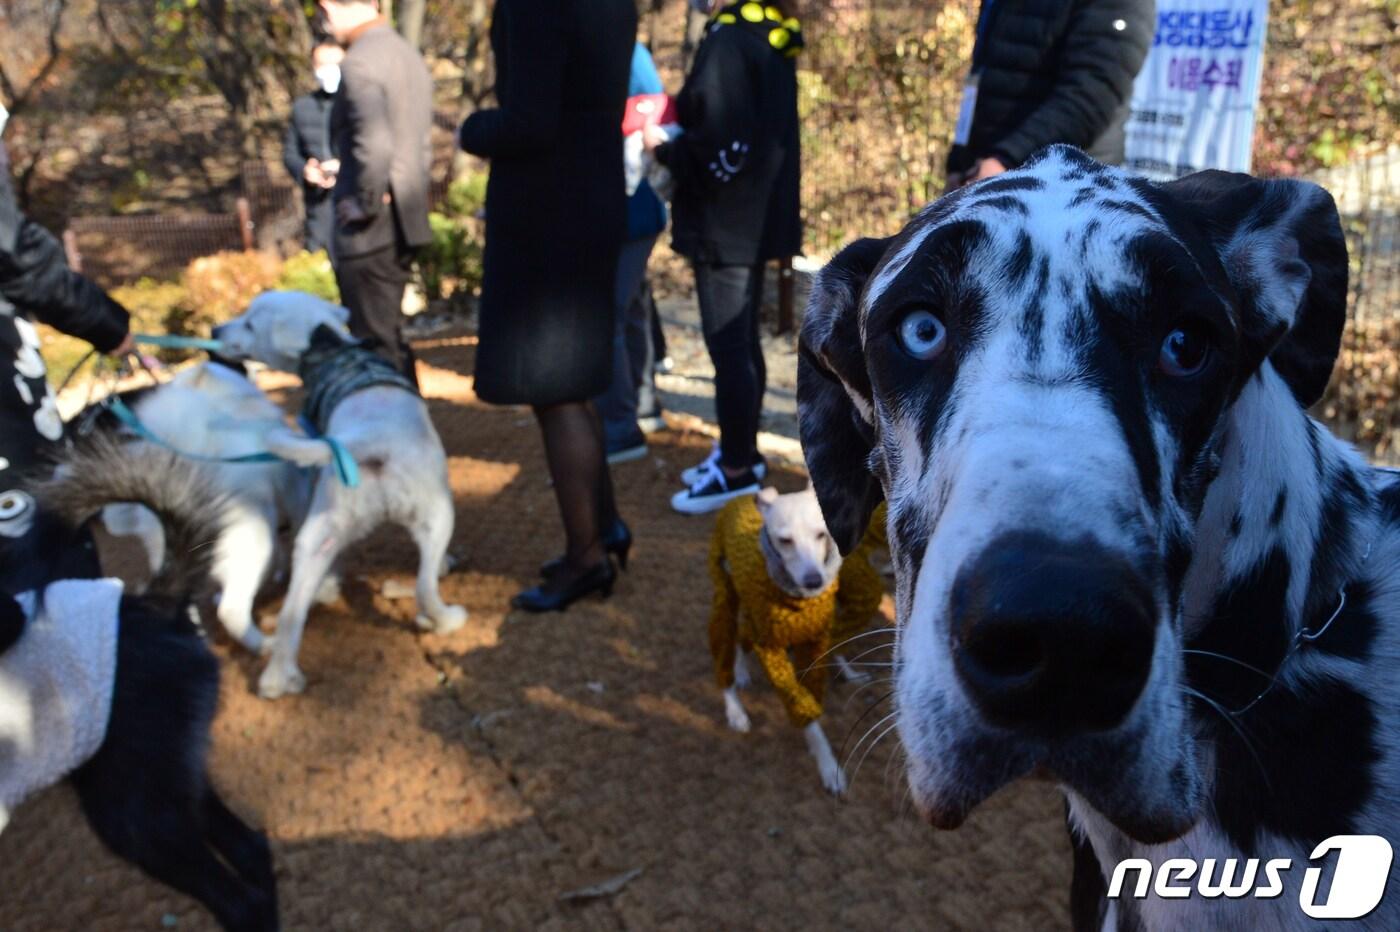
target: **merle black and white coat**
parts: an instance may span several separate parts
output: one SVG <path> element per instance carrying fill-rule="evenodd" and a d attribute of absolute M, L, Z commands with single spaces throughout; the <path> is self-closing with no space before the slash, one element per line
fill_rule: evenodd
<path fill-rule="evenodd" d="M 798 401 L 807 462 L 833 536 L 849 550 L 884 497 L 897 582 L 896 711 L 913 800 L 932 825 L 954 828 L 994 790 L 1023 775 L 1051 777 L 1065 789 L 1075 840 L 1105 874 L 1124 858 L 1292 858 L 1281 897 L 1103 900 L 1104 877 L 1076 878 L 1076 925 L 1131 929 L 1296 928 L 1311 922 L 1298 907 L 1304 864 L 1322 839 L 1350 833 L 1400 837 L 1400 476 L 1370 466 L 1305 413 L 1327 386 L 1345 323 L 1347 254 L 1337 211 L 1328 193 L 1310 183 L 1209 172 L 1158 186 L 1098 164 L 1071 147 L 1051 147 L 1021 168 L 938 200 L 893 238 L 852 244 L 821 273 L 803 329 Z M 1356 928 L 1400 928 L 1400 897 L 1392 874 L 1383 901 Z"/>

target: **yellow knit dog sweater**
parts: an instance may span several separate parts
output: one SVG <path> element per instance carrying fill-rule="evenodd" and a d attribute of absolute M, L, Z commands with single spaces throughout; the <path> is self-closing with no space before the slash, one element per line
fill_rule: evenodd
<path fill-rule="evenodd" d="M 821 594 L 805 598 L 784 592 L 769 576 L 759 540 L 763 519 L 752 497 L 733 500 L 719 512 L 711 542 L 709 564 L 715 592 L 708 634 L 719 688 L 732 687 L 736 648 L 741 646 L 755 655 L 781 698 L 793 724 L 801 728 L 820 717 L 829 663 L 823 656 L 833 642 L 833 631 L 839 629 L 845 638 L 862 629 L 877 610 L 884 590 L 880 578 L 867 561 L 865 542 L 844 561 L 836 581 Z"/>

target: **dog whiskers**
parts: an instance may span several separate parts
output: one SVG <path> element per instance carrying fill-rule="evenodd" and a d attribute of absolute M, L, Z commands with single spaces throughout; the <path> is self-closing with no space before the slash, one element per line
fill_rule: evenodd
<path fill-rule="evenodd" d="M 822 654 L 813 659 L 812 664 L 814 665 L 829 655 L 840 650 L 856 641 L 875 635 L 896 632 L 896 628 L 891 625 L 866 631 L 829 646 Z"/>
<path fill-rule="evenodd" d="M 841 743 L 839 756 L 846 757 L 845 752 L 850 735 L 854 733 L 855 729 L 883 702 L 889 699 L 893 694 L 893 690 L 891 690 L 872 703 L 852 724 L 843 738 Z"/>
<path fill-rule="evenodd" d="M 858 752 L 862 743 L 877 729 L 889 723 L 869 744 L 849 776 L 849 784 L 853 786 L 857 775 L 869 755 L 880 742 L 885 737 L 896 728 L 898 723 L 890 721 L 896 717 L 897 712 L 890 712 L 871 727 L 856 745 L 852 753 L 852 757 Z"/>
<path fill-rule="evenodd" d="M 1183 648 L 1182 653 L 1189 655 L 1194 655 L 1216 659 L 1232 663 L 1267 679 L 1271 679 L 1273 675 L 1245 662 L 1221 653 L 1197 649 Z"/>
<path fill-rule="evenodd" d="M 894 682 L 892 677 L 879 677 L 859 686 L 848 696 L 843 706 L 843 710 L 849 708 L 849 704 L 864 691 L 873 687 L 882 686 L 892 687 Z M 872 707 L 882 701 L 877 699 L 872 703 Z M 882 698 L 888 698 L 888 695 Z"/>
<path fill-rule="evenodd" d="M 1180 687 L 1183 694 L 1201 701 L 1218 714 L 1235 732 L 1250 754 L 1259 769 L 1266 788 L 1272 791 L 1267 771 L 1252 741 L 1243 727 L 1232 714 L 1215 700 L 1198 690 L 1184 685 Z"/>

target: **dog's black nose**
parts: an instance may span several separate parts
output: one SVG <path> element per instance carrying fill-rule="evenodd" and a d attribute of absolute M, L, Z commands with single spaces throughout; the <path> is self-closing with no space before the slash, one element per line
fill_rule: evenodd
<path fill-rule="evenodd" d="M 1148 585 L 1125 558 L 1089 541 L 1067 542 L 1036 533 L 1013 533 L 996 539 L 956 577 L 951 596 L 954 665 L 958 675 L 980 710 L 993 723 L 1004 727 L 1056 736 L 1109 729 L 1121 723 L 1133 706 L 1150 673 L 1156 629 L 1154 605 Z"/>
<path fill-rule="evenodd" d="M 824 582 L 823 576 L 818 572 L 813 571 L 805 574 L 802 580 L 802 586 L 806 589 L 816 589 L 822 587 Z"/>

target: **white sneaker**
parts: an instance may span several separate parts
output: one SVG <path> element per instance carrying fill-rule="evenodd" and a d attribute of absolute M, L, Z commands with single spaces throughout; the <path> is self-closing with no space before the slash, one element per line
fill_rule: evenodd
<path fill-rule="evenodd" d="M 711 453 L 700 463 L 683 471 L 681 478 L 682 483 L 688 487 L 693 486 L 704 478 L 712 466 L 717 466 L 720 458 L 720 447 L 717 441 L 712 447 Z M 751 470 L 756 480 L 762 481 L 766 475 L 766 462 L 760 454 L 751 466 Z"/>
<path fill-rule="evenodd" d="M 687 514 L 700 514 L 715 511 L 731 500 L 744 496 L 757 494 L 760 488 L 757 477 L 751 469 L 739 476 L 730 478 L 726 475 L 717 461 L 707 462 L 707 468 L 700 480 L 672 497 L 671 504 L 676 511 Z"/>

